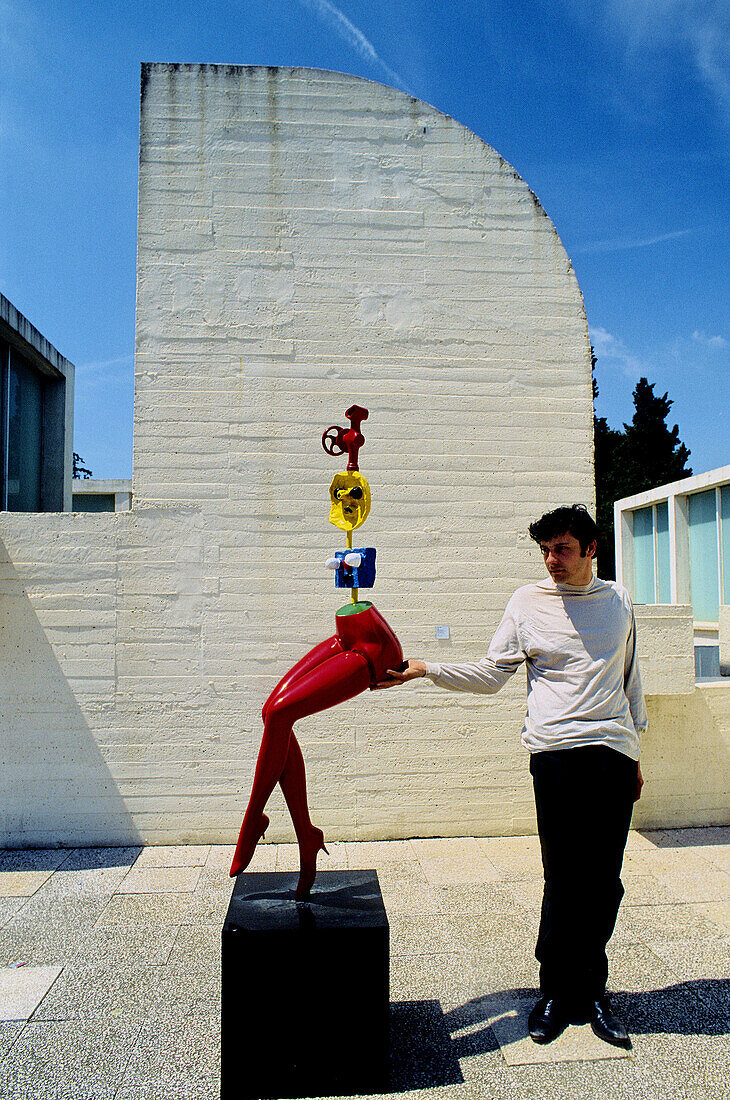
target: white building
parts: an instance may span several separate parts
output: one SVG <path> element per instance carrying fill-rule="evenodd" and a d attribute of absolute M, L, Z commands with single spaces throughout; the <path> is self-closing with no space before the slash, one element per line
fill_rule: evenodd
<path fill-rule="evenodd" d="M 89 477 L 74 479 L 72 488 L 73 492 L 73 512 L 116 512 L 131 509 L 132 493 L 132 479 L 101 479 Z"/>
<path fill-rule="evenodd" d="M 730 644 L 730 515 L 730 465 L 703 474 L 689 477 L 616 502 L 614 506 L 617 579 L 626 586 L 635 602 L 641 604 L 691 605 L 694 629 L 696 672 L 702 679 L 720 675 L 720 651 Z M 722 660 L 723 666 L 730 665 L 729 655 Z"/>
<path fill-rule="evenodd" d="M 72 501 L 74 368 L 4 296 L 0 293 L 0 510 L 16 512 L 49 512 L 70 510 Z"/>
<path fill-rule="evenodd" d="M 274 684 L 312 645 L 332 635 L 339 600 L 323 560 L 343 544 L 329 521 L 328 485 L 339 464 L 322 451 L 320 434 L 354 402 L 370 409 L 360 464 L 373 489 L 373 508 L 363 532 L 379 552 L 374 601 L 399 635 L 407 655 L 466 658 L 483 654 L 513 588 L 543 574 L 542 559 L 527 534 L 528 522 L 561 503 L 593 500 L 593 422 L 590 344 L 582 298 L 569 258 L 537 197 L 497 152 L 454 120 L 399 91 L 346 75 L 298 69 L 160 64 L 144 66 L 142 84 L 132 508 L 108 513 L 1 514 L 0 709 L 2 844 L 233 842 L 239 830 L 261 741 L 261 705 Z M 301 723 L 297 732 L 307 764 L 312 816 L 331 840 L 525 833 L 535 828 L 529 771 L 519 737 L 526 702 L 523 674 L 494 697 L 452 695 L 425 683 L 408 692 L 371 692 Z M 693 684 L 689 608 L 648 609 L 639 629 L 652 727 L 643 752 L 647 786 L 637 820 L 647 825 L 702 824 L 728 820 L 730 696 Z M 271 839 L 292 839 L 290 820 L 278 795 L 271 800 Z"/>

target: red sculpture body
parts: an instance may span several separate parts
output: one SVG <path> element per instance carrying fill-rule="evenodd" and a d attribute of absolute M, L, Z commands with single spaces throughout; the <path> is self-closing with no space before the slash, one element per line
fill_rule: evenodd
<path fill-rule="evenodd" d="M 312 824 L 307 800 L 305 768 L 301 750 L 292 728 L 296 721 L 349 700 L 384 678 L 386 669 L 400 667 L 403 661 L 402 649 L 395 634 L 373 604 L 358 599 L 357 589 L 353 589 L 352 602 L 339 609 L 335 616 L 336 634 L 313 648 L 277 684 L 262 709 L 264 728 L 251 793 L 230 870 L 231 877 L 241 873 L 248 865 L 270 821 L 263 811 L 276 783 L 280 784 L 293 822 L 300 853 L 300 874 L 295 897 L 300 900 L 308 897 L 315 878 L 318 851 L 326 850 L 322 830 Z M 330 490 L 335 525 L 347 531 L 348 547 L 352 547 L 352 529 L 363 524 L 369 510 L 369 487 L 358 471 L 358 452 L 364 442 L 359 425 L 369 415 L 366 409 L 353 405 L 345 414 L 351 421 L 350 430 L 331 426 L 322 436 L 323 448 L 330 454 L 348 453 L 348 475 L 337 475 Z"/>

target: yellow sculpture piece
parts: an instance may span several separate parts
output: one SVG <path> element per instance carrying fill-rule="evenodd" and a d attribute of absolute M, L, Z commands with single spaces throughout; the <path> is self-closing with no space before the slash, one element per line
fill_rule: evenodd
<path fill-rule="evenodd" d="M 352 532 L 364 523 L 370 511 L 371 503 L 370 487 L 366 478 L 358 471 L 336 473 L 330 486 L 330 497 L 331 503 L 329 522 L 343 531 Z"/>

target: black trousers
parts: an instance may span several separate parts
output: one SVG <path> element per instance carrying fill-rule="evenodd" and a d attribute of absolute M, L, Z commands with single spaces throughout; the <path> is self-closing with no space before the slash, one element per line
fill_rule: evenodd
<path fill-rule="evenodd" d="M 535 953 L 540 965 L 540 984 L 542 995 L 560 998 L 579 1011 L 584 1004 L 599 998 L 605 991 L 608 969 L 605 947 L 613 931 L 623 892 L 620 875 L 636 789 L 638 763 L 604 745 L 572 749 L 534 753 L 530 756 L 545 882 L 540 925 Z"/>

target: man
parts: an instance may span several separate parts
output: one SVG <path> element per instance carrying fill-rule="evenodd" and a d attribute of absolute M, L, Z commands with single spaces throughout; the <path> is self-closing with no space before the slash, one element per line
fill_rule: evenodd
<path fill-rule="evenodd" d="M 597 527 L 584 506 L 556 508 L 529 526 L 530 537 L 540 545 L 549 578 L 520 588 L 512 595 L 485 659 L 474 663 L 442 664 L 411 659 L 378 686 L 388 687 L 427 675 L 437 685 L 454 691 L 497 692 L 524 661 L 527 669 L 527 712 L 521 738 L 530 755 L 545 882 L 536 954 L 540 967 L 540 998 L 529 1016 L 529 1031 L 535 1043 L 551 1042 L 570 1022 L 590 1022 L 596 1035 L 615 1045 L 630 1045 L 626 1028 L 613 1012 L 605 992 L 608 969 L 605 948 L 613 930 L 623 892 L 620 874 L 633 806 L 643 782 L 639 765 L 640 735 L 648 725 L 637 661 L 633 609 L 628 594 L 618 584 L 594 578 L 592 565 L 597 551 Z"/>

